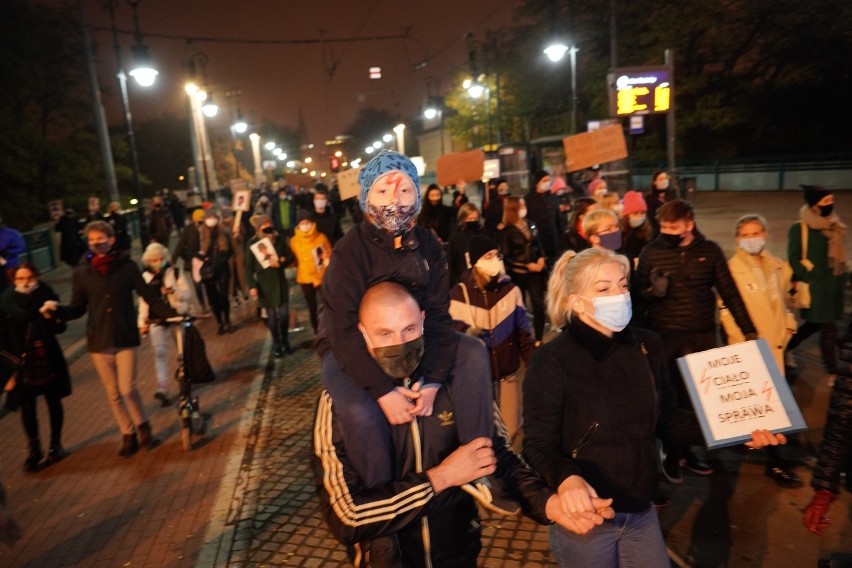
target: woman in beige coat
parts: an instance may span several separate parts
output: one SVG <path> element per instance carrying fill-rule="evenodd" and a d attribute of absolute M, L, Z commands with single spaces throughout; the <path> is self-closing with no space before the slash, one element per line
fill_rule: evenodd
<path fill-rule="evenodd" d="M 768 225 L 765 218 L 758 214 L 748 214 L 738 220 L 735 231 L 737 250 L 728 263 L 730 271 L 760 338 L 765 339 L 771 349 L 781 374 L 785 373 L 784 350 L 797 327 L 796 317 L 785 305 L 786 292 L 790 287 L 791 268 L 789 264 L 765 251 Z M 769 450 L 769 460 L 765 474 L 783 487 L 798 487 L 802 484 L 800 479 L 784 465 L 776 448 Z M 746 339 L 732 316 L 720 301 L 720 318 L 729 344 L 741 342 Z"/>

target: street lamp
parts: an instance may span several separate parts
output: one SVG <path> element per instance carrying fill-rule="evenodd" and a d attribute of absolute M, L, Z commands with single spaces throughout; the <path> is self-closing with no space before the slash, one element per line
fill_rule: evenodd
<path fill-rule="evenodd" d="M 443 155 L 445 150 L 444 145 L 444 106 L 442 97 L 438 96 L 430 96 L 427 101 L 423 114 L 426 120 L 432 120 L 438 117 L 439 119 L 440 146 L 441 151 L 441 155 Z"/>
<path fill-rule="evenodd" d="M 570 58 L 571 84 L 572 101 L 571 134 L 577 133 L 577 84 L 576 61 L 576 55 L 579 50 L 574 44 L 570 46 L 561 41 L 555 41 L 544 48 L 543 53 L 554 63 L 561 61 L 565 54 L 568 53 Z"/>
<path fill-rule="evenodd" d="M 142 200 L 139 172 L 138 156 L 127 87 L 127 76 L 124 70 L 115 19 L 115 5 L 114 0 L 108 0 L 107 5 L 110 15 L 113 43 L 118 71 L 117 76 L 119 80 L 122 104 L 125 117 L 126 132 L 131 154 L 133 182 L 137 201 L 141 206 Z M 147 48 L 143 42 L 143 38 L 139 26 L 137 8 L 139 0 L 129 0 L 133 12 L 135 44 L 132 49 L 135 56 L 134 67 L 130 74 L 135 77 L 138 83 L 143 86 L 149 86 L 153 84 L 157 74 L 156 70 L 151 66 Z M 147 244 L 148 239 L 146 218 L 143 212 L 140 208 L 138 213 L 140 236 L 140 243 L 143 249 Z M 112 201 L 119 197 L 110 195 Z"/>

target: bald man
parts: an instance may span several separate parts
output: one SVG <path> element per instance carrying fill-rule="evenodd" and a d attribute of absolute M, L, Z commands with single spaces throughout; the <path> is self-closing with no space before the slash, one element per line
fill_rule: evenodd
<path fill-rule="evenodd" d="M 611 500 L 598 500 L 598 512 L 590 514 L 582 525 L 565 517 L 553 492 L 520 459 L 511 448 L 508 433 L 491 398 L 464 394 L 471 387 L 458 377 L 452 377 L 438 389 L 432 413 L 409 422 L 390 426 L 391 446 L 392 480 L 377 486 L 367 486 L 352 463 L 352 454 L 373 451 L 374 445 L 367 439 L 352 447 L 346 446 L 337 417 L 347 403 L 334 403 L 325 391 L 320 398 L 314 432 L 314 466 L 321 509 L 333 534 L 350 548 L 355 566 L 380 565 L 403 566 L 475 566 L 480 547 L 480 524 L 475 501 L 462 487 L 493 472 L 522 507 L 523 512 L 541 524 L 556 522 L 575 532 L 586 532 L 612 515 Z M 418 365 L 423 355 L 423 312 L 409 290 L 398 284 L 384 281 L 369 288 L 361 301 L 358 326 L 371 356 L 387 375 L 397 378 L 398 388 L 410 398 L 419 397 L 420 380 L 407 378 Z M 461 444 L 453 415 L 459 406 L 487 405 L 491 409 L 497 433 L 491 438 L 481 437 Z M 479 351 L 487 365 L 488 353 L 480 343 Z M 490 393 L 490 383 L 483 386 Z"/>

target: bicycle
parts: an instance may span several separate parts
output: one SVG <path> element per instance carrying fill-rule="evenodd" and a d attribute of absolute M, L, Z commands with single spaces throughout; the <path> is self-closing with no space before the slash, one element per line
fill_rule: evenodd
<path fill-rule="evenodd" d="M 179 399 L 177 407 L 181 429 L 182 448 L 186 451 L 192 450 L 192 435 L 203 436 L 206 432 L 206 417 L 201 413 L 198 398 L 192 396 L 192 381 L 186 371 L 186 365 L 184 355 L 184 341 L 186 329 L 192 326 L 192 322 L 197 318 L 187 315 L 183 315 L 165 319 L 166 324 L 178 324 L 176 339 L 178 366 L 175 372 L 175 379 L 179 385 Z"/>

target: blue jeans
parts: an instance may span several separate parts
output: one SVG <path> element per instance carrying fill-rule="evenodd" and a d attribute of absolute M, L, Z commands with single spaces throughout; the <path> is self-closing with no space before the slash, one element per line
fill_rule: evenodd
<path fill-rule="evenodd" d="M 557 525 L 551 525 L 549 529 L 549 538 L 551 549 L 560 567 L 583 568 L 668 568 L 670 563 L 656 511 L 652 505 L 646 511 L 638 513 L 617 513 L 614 519 L 604 521 L 603 525 L 593 528 L 587 535 L 578 535 L 564 529 Z"/>
<path fill-rule="evenodd" d="M 322 361 L 322 373 L 323 385 L 333 399 L 335 413 L 346 448 L 350 448 L 349 458 L 367 487 L 375 487 L 388 483 L 393 479 L 392 470 L 390 426 L 381 408 L 371 393 L 359 385 L 342 371 L 332 352 L 328 350 Z M 490 354 L 479 339 L 457 333 L 458 345 L 451 375 L 452 395 L 456 403 L 456 421 L 460 443 L 464 444 L 482 435 L 493 439 L 494 432 L 493 411 L 494 396 L 490 368 Z"/>

